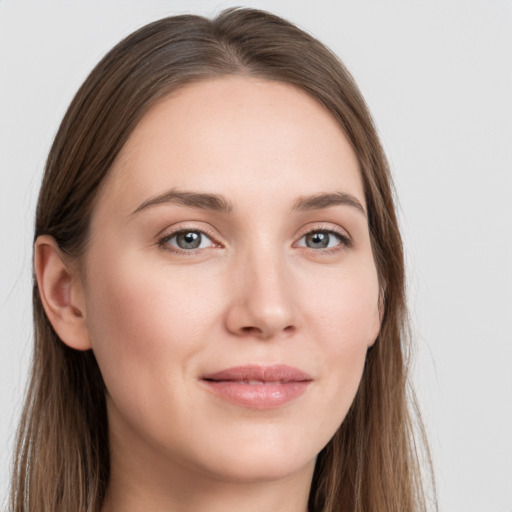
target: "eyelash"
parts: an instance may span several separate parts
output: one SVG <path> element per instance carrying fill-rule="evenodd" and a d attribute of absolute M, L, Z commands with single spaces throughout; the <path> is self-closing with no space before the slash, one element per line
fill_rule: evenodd
<path fill-rule="evenodd" d="M 346 248 L 352 248 L 352 241 L 348 235 L 340 230 L 341 231 L 336 230 L 331 227 L 316 227 L 313 229 L 309 230 L 302 234 L 298 241 L 293 244 L 295 245 L 309 235 L 321 233 L 328 234 L 329 236 L 333 236 L 338 239 L 339 243 L 333 247 L 326 248 L 320 249 L 312 248 L 302 245 L 300 246 L 312 253 L 317 254 L 330 254 L 338 252 Z"/>
<path fill-rule="evenodd" d="M 168 242 L 181 234 L 194 233 L 198 233 L 202 236 L 206 236 L 212 243 L 212 247 L 219 247 L 222 245 L 220 243 L 216 242 L 214 236 L 203 229 L 200 229 L 192 227 L 188 228 L 186 227 L 182 227 L 168 234 L 163 237 L 158 241 L 158 245 L 165 250 L 178 254 L 192 255 L 205 248 L 187 249 L 181 249 L 177 247 L 170 245 Z"/>
<path fill-rule="evenodd" d="M 221 247 L 221 244 L 216 241 L 214 236 L 203 229 L 183 227 L 167 234 L 158 241 L 158 246 L 168 251 L 179 254 L 193 255 L 206 248 L 183 249 L 170 245 L 169 241 L 181 234 L 194 233 L 198 233 L 202 236 L 206 236 L 213 244 L 207 248 L 214 248 Z M 292 245 L 297 246 L 299 241 L 303 240 L 306 236 L 321 233 L 336 237 L 340 241 L 336 246 L 328 248 L 313 248 L 302 245 L 298 246 L 303 248 L 315 254 L 329 254 L 337 252 L 343 249 L 352 247 L 352 241 L 348 235 L 340 231 L 330 228 L 317 227 L 303 233 L 299 239 Z"/>

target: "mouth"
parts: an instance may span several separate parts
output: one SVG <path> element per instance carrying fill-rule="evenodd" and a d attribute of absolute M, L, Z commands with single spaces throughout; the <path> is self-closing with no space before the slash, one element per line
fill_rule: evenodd
<path fill-rule="evenodd" d="M 262 366 L 256 365 L 247 365 L 229 368 L 202 376 L 201 380 L 211 392 L 224 400 L 240 406 L 257 409 L 270 409 L 282 406 L 296 399 L 304 393 L 313 380 L 311 376 L 296 368 L 285 365 Z"/>

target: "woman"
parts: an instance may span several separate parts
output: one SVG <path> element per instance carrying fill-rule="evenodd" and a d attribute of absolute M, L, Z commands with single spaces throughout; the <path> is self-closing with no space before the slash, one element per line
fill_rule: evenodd
<path fill-rule="evenodd" d="M 234 9 L 210 20 L 195 16 L 169 17 L 142 28 L 117 45 L 96 67 L 76 95 L 62 123 L 49 156 L 37 208 L 34 259 L 35 349 L 31 383 L 20 429 L 11 506 L 16 511 L 220 510 L 411 511 L 425 508 L 406 395 L 404 269 L 387 164 L 362 96 L 345 68 L 321 43 L 280 18 L 256 10 Z"/>

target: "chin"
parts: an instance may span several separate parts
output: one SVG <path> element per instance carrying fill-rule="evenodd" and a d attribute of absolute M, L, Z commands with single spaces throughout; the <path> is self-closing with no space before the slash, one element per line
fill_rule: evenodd
<path fill-rule="evenodd" d="M 257 442 L 245 443 L 241 445 L 234 443 L 220 453 L 216 450 L 205 458 L 206 453 L 203 452 L 202 470 L 217 479 L 240 482 L 273 481 L 281 480 L 303 471 L 313 471 L 317 455 L 322 446 L 316 451 L 311 440 L 298 440 L 291 444 L 289 435 L 286 442 L 269 439 L 261 436 Z"/>
<path fill-rule="evenodd" d="M 234 461 L 226 461 L 226 463 L 215 467 L 210 467 L 208 473 L 216 479 L 233 482 L 244 483 L 279 481 L 290 477 L 296 474 L 311 470 L 312 474 L 316 460 L 316 456 L 310 460 L 292 460 L 283 456 L 279 460 L 274 456 L 267 457 L 251 458 L 242 461 L 238 459 Z"/>

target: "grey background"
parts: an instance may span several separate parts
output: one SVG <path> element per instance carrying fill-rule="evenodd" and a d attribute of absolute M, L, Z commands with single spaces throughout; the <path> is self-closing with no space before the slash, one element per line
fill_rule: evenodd
<path fill-rule="evenodd" d="M 56 1 L 0 0 L 0 501 L 5 498 L 13 439 L 31 351 L 31 244 L 34 207 L 46 153 L 70 98 L 98 59 L 123 36 L 151 20 L 179 12 L 195 12 L 211 15 L 230 5 L 247 5 L 267 9 L 286 17 L 313 33 L 338 53 L 355 76 L 372 110 L 395 176 L 400 203 L 400 217 L 407 250 L 410 307 L 417 353 L 413 374 L 431 442 L 442 512 L 512 512 L 512 268 L 512 177 L 512 2 L 506 0 L 458 1 L 341 1 L 317 0 L 224 2 L 192 1 Z"/>

